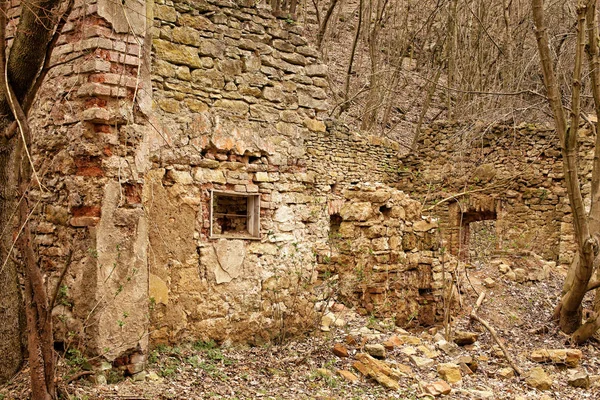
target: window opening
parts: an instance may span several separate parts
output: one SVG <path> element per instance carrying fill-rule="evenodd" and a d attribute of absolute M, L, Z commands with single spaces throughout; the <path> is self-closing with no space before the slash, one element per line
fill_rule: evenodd
<path fill-rule="evenodd" d="M 211 191 L 211 204 L 210 209 L 211 213 L 210 220 L 211 220 L 210 233 L 210 238 L 235 238 L 260 239 L 260 198 L 259 194 L 246 194 L 234 192 L 215 191 Z"/>

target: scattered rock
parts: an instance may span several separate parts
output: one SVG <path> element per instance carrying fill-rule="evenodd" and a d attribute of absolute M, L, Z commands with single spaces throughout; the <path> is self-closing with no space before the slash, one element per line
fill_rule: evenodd
<path fill-rule="evenodd" d="M 135 382 L 145 381 L 147 375 L 146 371 L 143 371 L 143 370 L 139 372 L 133 375 L 132 376 L 132 380 Z"/>
<path fill-rule="evenodd" d="M 360 353 L 356 355 L 357 360 L 352 366 L 364 375 L 375 380 L 382 385 L 388 388 L 396 390 L 399 389 L 399 385 L 398 381 L 402 376 L 401 372 L 393 370 L 393 369 L 383 361 L 378 360 L 365 353 Z"/>
<path fill-rule="evenodd" d="M 382 359 L 386 357 L 386 352 L 385 347 L 381 344 L 369 344 L 365 345 L 365 351 L 372 356 L 376 358 Z"/>
<path fill-rule="evenodd" d="M 162 379 L 156 372 L 152 371 L 150 372 L 149 372 L 147 376 L 146 375 L 147 380 L 154 381 L 158 381 Z"/>
<path fill-rule="evenodd" d="M 421 343 L 421 339 L 417 337 L 408 335 L 403 335 L 399 338 L 405 343 L 403 344 L 414 345 L 420 345 Z"/>
<path fill-rule="evenodd" d="M 407 346 L 402 349 L 401 352 L 406 355 L 409 356 L 417 354 L 417 351 L 415 347 L 411 346 Z"/>
<path fill-rule="evenodd" d="M 447 342 L 446 340 L 441 340 L 437 342 L 436 343 L 436 347 L 448 355 L 451 355 L 457 352 L 457 345 L 454 343 Z"/>
<path fill-rule="evenodd" d="M 460 366 L 456 364 L 450 363 L 442 363 L 437 366 L 437 371 L 440 377 L 450 384 L 456 383 L 462 381 L 462 376 L 460 370 Z"/>
<path fill-rule="evenodd" d="M 535 367 L 528 372 L 525 377 L 525 380 L 528 385 L 534 388 L 541 390 L 550 390 L 553 383 L 553 381 L 549 375 L 545 372 L 543 368 L 539 367 Z"/>
<path fill-rule="evenodd" d="M 427 358 L 431 358 L 433 359 L 439 356 L 439 353 L 431 349 L 428 346 L 422 345 L 417 348 L 417 349 L 422 352 L 425 357 Z"/>
<path fill-rule="evenodd" d="M 339 370 L 337 371 L 338 375 L 339 375 L 347 381 L 354 383 L 358 382 L 359 380 L 358 376 L 351 372 L 346 370 Z"/>
<path fill-rule="evenodd" d="M 332 371 L 326 368 L 318 368 L 317 370 L 316 368 L 316 373 L 321 376 L 326 377 L 332 377 L 333 375 Z"/>
<path fill-rule="evenodd" d="M 509 379 L 514 377 L 515 375 L 514 371 L 512 368 L 508 367 L 506 368 L 502 368 L 496 371 L 496 375 L 501 378 L 504 379 Z"/>
<path fill-rule="evenodd" d="M 562 364 L 572 368 L 576 367 L 579 363 L 582 357 L 582 352 L 578 349 L 535 349 L 530 355 L 530 359 L 535 362 L 542 363 L 547 363 Z"/>
<path fill-rule="evenodd" d="M 335 314 L 331 313 L 326 313 L 321 319 L 321 330 L 324 331 L 330 331 L 330 327 L 332 323 L 336 320 L 336 318 Z"/>
<path fill-rule="evenodd" d="M 452 390 L 448 383 L 442 380 L 423 385 L 423 389 L 425 393 L 433 396 L 448 395 Z"/>
<path fill-rule="evenodd" d="M 397 336 L 393 335 L 381 344 L 388 350 L 391 350 L 395 348 L 395 347 L 399 347 L 403 345 L 404 344 L 402 340 Z"/>
<path fill-rule="evenodd" d="M 411 356 L 410 359 L 415 365 L 416 367 L 421 368 L 428 368 L 434 365 L 434 361 L 432 359 L 421 357 L 415 356 Z"/>
<path fill-rule="evenodd" d="M 496 286 L 496 282 L 491 278 L 486 278 L 485 280 L 484 278 L 483 285 L 487 288 L 493 288 Z"/>
<path fill-rule="evenodd" d="M 348 357 L 349 355 L 348 350 L 345 346 L 340 343 L 336 343 L 333 348 L 332 351 L 336 356 L 341 357 Z"/>
<path fill-rule="evenodd" d="M 345 339 L 346 344 L 350 346 L 356 346 L 358 343 L 356 339 L 351 335 L 347 335 Z"/>
<path fill-rule="evenodd" d="M 473 357 L 469 356 L 462 356 L 457 359 L 457 363 L 460 364 L 465 364 L 473 373 L 477 372 L 478 367 L 478 363 Z"/>
<path fill-rule="evenodd" d="M 525 282 L 527 279 L 527 272 L 525 269 L 519 268 L 517 268 L 512 271 L 515 275 L 515 279 L 514 280 L 519 283 Z"/>
<path fill-rule="evenodd" d="M 511 271 L 511 267 L 506 264 L 502 263 L 498 266 L 499 272 L 506 274 Z"/>
<path fill-rule="evenodd" d="M 460 346 L 469 345 L 474 343 L 478 338 L 478 334 L 470 332 L 464 331 L 456 331 L 454 335 L 454 343 L 455 343 Z"/>
<path fill-rule="evenodd" d="M 579 388 L 583 388 L 587 389 L 590 385 L 590 377 L 585 371 L 575 370 L 570 373 L 567 381 L 570 386 Z"/>

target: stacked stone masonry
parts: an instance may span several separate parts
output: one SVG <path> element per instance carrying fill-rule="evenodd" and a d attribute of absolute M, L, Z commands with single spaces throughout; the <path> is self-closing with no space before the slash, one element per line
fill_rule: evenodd
<path fill-rule="evenodd" d="M 364 271 L 357 290 L 341 293 L 349 303 L 378 316 L 395 316 L 399 324 L 434 322 L 443 279 L 436 222 L 422 219 L 419 204 L 391 186 L 400 167 L 397 143 L 350 132 L 346 127 L 326 119 L 328 110 L 326 68 L 303 37 L 301 26 L 274 17 L 262 4 L 210 1 L 188 1 L 94 0 L 78 3 L 52 58 L 54 65 L 30 119 L 39 136 L 34 149 L 36 169 L 43 175 L 44 190 L 31 193 L 41 201 L 33 224 L 41 260 L 51 288 L 70 258 L 70 264 L 54 314 L 58 341 L 79 346 L 118 365 L 138 364 L 151 344 L 198 339 L 258 343 L 313 328 L 319 287 L 333 269 L 342 289 L 356 283 L 355 270 Z M 346 235 L 342 246 L 337 233 Z M 237 218 L 237 223 L 226 222 L 226 218 Z"/>
<path fill-rule="evenodd" d="M 563 179 L 563 171 L 558 138 L 553 130 L 532 125 L 483 127 L 475 128 L 469 125 L 453 123 L 440 123 L 425 130 L 420 138 L 418 152 L 401 156 L 400 178 L 396 185 L 424 204 L 425 213 L 438 219 L 445 246 L 454 254 L 468 258 L 469 224 L 483 220 L 495 221 L 496 252 L 520 252 L 528 250 L 561 264 L 569 264 L 575 250 L 571 214 Z M 590 130 L 584 127 L 580 131 L 580 174 L 586 206 L 589 210 L 594 137 Z"/>

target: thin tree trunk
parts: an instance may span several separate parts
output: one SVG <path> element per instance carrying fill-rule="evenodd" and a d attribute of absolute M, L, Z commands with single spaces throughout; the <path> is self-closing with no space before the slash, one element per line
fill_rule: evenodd
<path fill-rule="evenodd" d="M 584 30 L 586 9 L 581 0 L 578 4 L 577 42 L 573 84 L 571 127 L 567 128 L 565 115 L 555 74 L 551 60 L 547 30 L 544 19 L 543 0 L 532 0 L 532 8 L 536 37 L 548 100 L 552 110 L 556 126 L 556 130 L 561 143 L 565 181 L 572 213 L 576 241 L 578 249 L 577 258 L 572 264 L 570 273 L 572 280 L 568 289 L 561 301 L 559 326 L 565 333 L 574 333 L 581 325 L 581 302 L 585 294 L 592 274 L 594 259 L 598 251 L 598 240 L 590 235 L 589 223 L 583 204 L 577 167 L 577 137 L 579 121 L 579 113 L 581 78 L 581 67 L 585 42 L 585 34 Z"/>
<path fill-rule="evenodd" d="M 317 46 L 320 50 L 322 46 L 322 42 L 326 32 L 328 25 L 329 21 L 338 2 L 338 0 L 331 0 L 331 1 L 328 8 L 324 18 L 321 24 L 320 25 L 319 30 L 317 34 Z"/>

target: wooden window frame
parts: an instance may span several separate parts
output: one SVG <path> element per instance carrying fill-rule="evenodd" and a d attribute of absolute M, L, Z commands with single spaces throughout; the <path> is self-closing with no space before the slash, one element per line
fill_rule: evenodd
<path fill-rule="evenodd" d="M 261 240 L 260 219 L 260 193 L 245 193 L 217 190 L 210 190 L 210 224 L 209 239 L 233 239 L 256 240 Z M 248 233 L 247 235 L 237 235 L 217 234 L 213 233 L 214 200 L 215 195 L 226 197 L 245 197 L 247 202 L 246 225 Z"/>

